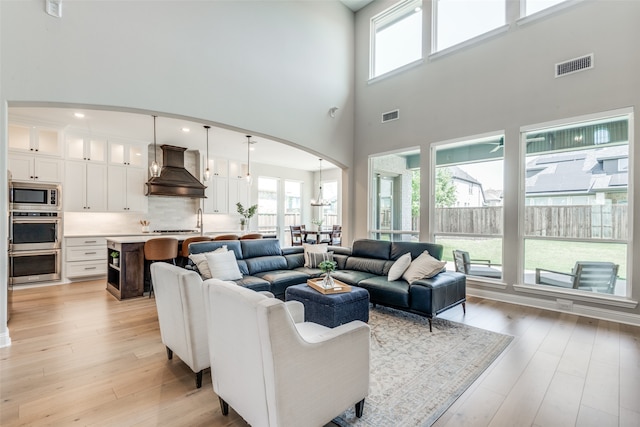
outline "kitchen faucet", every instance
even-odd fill
[[[196,227],[199,228],[200,232],[201,237],[202,236],[204,235],[203,224],[203,212],[201,208],[198,208],[197,214],[197,222]]]

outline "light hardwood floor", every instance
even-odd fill
[[[222,416],[206,370],[201,390],[195,388],[194,374],[176,357],[170,362],[160,341],[154,299],[142,298],[118,301],[105,291],[103,280],[14,291],[12,319],[8,322],[13,345],[0,350],[0,426],[39,425],[247,426],[233,410],[228,417]],[[458,306],[440,317],[515,336],[513,342],[491,366],[452,406],[437,422],[435,426],[640,426],[640,328],[475,298],[468,300],[466,316]]]

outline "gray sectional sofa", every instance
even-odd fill
[[[431,319],[438,314],[461,303],[465,311],[466,293],[466,279],[462,273],[443,271],[430,278],[422,279],[409,283],[402,279],[388,282],[388,272],[396,260],[409,251],[413,260],[426,250],[434,258],[441,259],[443,250],[442,245],[419,242],[392,242],[364,239],[354,241],[352,248],[329,246],[337,265],[337,270],[333,273],[334,277],[350,285],[367,289],[370,295],[370,302],[418,314],[427,317],[431,326]],[[281,247],[277,239],[197,242],[188,246],[191,254],[210,252],[223,246],[234,252],[242,277],[235,283],[256,291],[268,291],[274,294],[277,298],[284,299],[286,288],[293,285],[305,283],[308,278],[318,277],[323,273],[318,269],[304,267],[304,247]],[[187,268],[195,269],[194,265],[190,263]]]

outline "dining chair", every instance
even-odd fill
[[[291,225],[290,227],[291,241],[291,245],[294,246],[301,246],[304,242],[302,232],[302,226],[298,225]]]

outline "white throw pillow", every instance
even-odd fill
[[[196,254],[190,254],[189,257],[196,266],[201,276],[204,280],[212,278],[212,277],[206,257],[206,253],[216,253],[227,252],[227,245],[223,245],[223,246],[211,252],[200,253]]]
[[[388,281],[392,281],[399,280],[410,265],[412,261],[411,254],[410,252],[403,255],[397,259],[391,267],[388,273]]]
[[[309,258],[308,253],[326,253],[328,249],[328,244],[303,244],[304,252],[304,267],[311,268],[311,263]]]
[[[413,261],[404,273],[402,277],[409,283],[425,278],[430,278],[442,271],[446,264],[446,262],[437,260],[430,255],[427,250],[425,251]]]
[[[211,252],[205,254],[212,278],[216,278],[225,281],[242,279],[242,275],[237,264],[235,254],[233,251],[228,251],[219,253]]]

